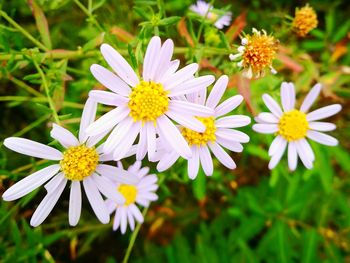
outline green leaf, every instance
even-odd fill
[[[197,177],[194,180],[192,184],[192,187],[194,195],[196,199],[201,200],[205,197],[206,191],[206,177],[202,170],[199,170]]]
[[[181,18],[182,17],[177,16],[174,16],[166,18],[160,20],[158,23],[158,25],[162,26],[166,26],[174,24],[178,22]]]
[[[314,229],[308,229],[304,234],[303,242],[302,263],[309,263],[318,262],[318,261],[315,257],[315,256],[317,249],[318,235],[316,230]]]

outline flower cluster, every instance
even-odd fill
[[[230,78],[224,74],[215,81],[214,75],[197,76],[199,66],[196,62],[179,69],[180,61],[172,58],[174,50],[174,42],[168,38],[163,44],[158,36],[153,36],[148,44],[143,61],[142,72],[135,72],[126,60],[111,45],[101,44],[101,53],[112,71],[98,64],[93,64],[90,69],[93,76],[110,91],[92,89],[83,109],[78,136],[58,124],[53,124],[50,136],[61,145],[60,150],[28,139],[13,137],[5,139],[4,145],[11,150],[30,156],[55,162],[26,177],[9,188],[2,196],[5,201],[11,201],[22,197],[43,185],[47,193],[35,211],[29,223],[33,226],[38,226],[45,220],[56,204],[69,181],[70,186],[69,209],[68,217],[70,226],[76,226],[80,218],[82,206],[82,187],[97,218],[104,224],[110,222],[110,214],[115,212],[113,229],[125,233],[128,226],[134,231],[136,221],[142,223],[144,219],[139,207],[148,207],[151,201],[157,200],[158,179],[156,174],[149,174],[149,168],[141,166],[141,161],[146,158],[151,162],[157,162],[156,169],[160,172],[167,170],[181,157],[187,160],[189,178],[195,179],[201,166],[206,176],[211,176],[214,170],[213,157],[229,169],[235,169],[236,165],[229,152],[243,152],[243,143],[248,143],[250,139],[248,135],[236,129],[249,125],[251,121],[250,117],[243,115],[231,114],[244,100],[240,94],[222,100]],[[260,113],[255,119],[253,130],[260,133],[270,133],[276,135],[267,153],[272,157],[268,168],[273,169],[281,159],[286,148],[288,152],[288,163],[290,170],[296,170],[298,155],[306,168],[311,169],[315,160],[315,156],[306,138],[330,146],[337,145],[337,140],[323,132],[334,130],[335,124],[318,121],[338,113],[342,107],[338,104],[332,105],[308,112],[321,90],[321,84],[315,84],[298,110],[295,106],[296,102],[295,89],[292,83],[283,82],[281,86],[281,94],[282,108],[269,94],[264,94],[262,98],[270,112]],[[238,65],[244,69],[244,75],[249,78],[263,76],[267,67],[273,73],[277,73],[271,65],[277,51],[278,41],[264,31],[253,30],[253,34],[244,37],[236,55],[230,55],[231,60],[239,59]],[[215,21],[215,26],[221,28],[229,23],[231,14],[219,18],[211,6],[200,0],[190,9]],[[111,110],[96,119],[96,112],[98,104],[110,106]],[[121,160],[134,155],[137,161],[127,169],[123,168]]]

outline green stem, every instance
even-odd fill
[[[48,98],[44,97],[35,97],[35,98],[23,96],[0,96],[0,101],[8,101],[25,102],[27,101],[37,103],[48,103]],[[63,104],[64,107],[67,107],[79,109],[83,109],[84,105],[82,104],[77,103],[73,102],[64,101]]]
[[[48,51],[49,49],[35,38],[27,31],[13,20],[12,18],[7,15],[7,13],[1,10],[0,11],[0,16],[1,16],[6,20],[14,27],[19,31],[31,41],[37,46],[41,49],[45,51]]]
[[[141,227],[141,223],[138,223],[130,239],[129,244],[127,248],[126,253],[122,262],[123,263],[127,263],[131,253],[133,247],[135,243],[136,239]],[[144,208],[142,214],[144,218],[148,210],[148,207]]]
[[[42,70],[33,58],[33,63],[35,67],[39,73],[42,79],[42,83],[44,87],[49,105],[50,109],[51,108],[54,119],[57,124],[60,124],[60,122],[56,109],[55,105],[50,95],[49,89],[45,75]]]
[[[33,95],[38,97],[42,97],[43,96],[42,94],[31,87],[24,82],[16,78],[9,74],[8,74],[7,78],[12,82],[21,88],[25,90],[29,93]]]

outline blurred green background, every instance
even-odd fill
[[[159,200],[151,205],[132,251],[129,262],[350,262],[350,110],[349,106],[350,60],[350,6],[348,1],[309,1],[318,14],[319,26],[305,38],[298,38],[291,30],[289,17],[293,17],[295,8],[304,6],[306,2],[296,1],[214,1],[215,8],[225,8],[233,13],[232,25],[220,31],[187,11],[192,1],[185,0],[159,1],[92,0],[86,1],[50,0],[2,0],[0,4],[0,147],[0,193],[25,176],[42,167],[45,163],[7,150],[2,145],[4,138],[11,136],[21,136],[45,143],[52,143],[49,132],[53,120],[43,85],[43,78],[34,65],[38,64],[43,73],[63,125],[77,132],[82,106],[92,88],[104,89],[90,74],[89,66],[94,63],[105,64],[99,52],[99,45],[104,42],[110,43],[124,55],[134,68],[140,68],[146,45],[153,34],[159,34],[163,40],[173,38],[176,48],[174,57],[180,58],[182,66],[191,62],[198,62],[201,66],[200,74],[230,75],[230,82],[226,97],[241,93],[245,98],[245,103],[237,109],[238,114],[246,114],[252,117],[265,109],[260,96],[266,92],[279,99],[279,87],[282,81],[293,81],[298,89],[298,104],[315,82],[322,82],[324,90],[314,107],[342,103],[343,110],[330,120],[337,125],[337,130],[331,134],[340,140],[340,145],[333,148],[311,143],[316,155],[315,168],[307,171],[301,164],[294,173],[288,171],[285,157],[274,171],[269,171],[267,149],[273,137],[254,133],[250,126],[243,129],[252,139],[241,154],[232,154],[239,167],[231,172],[216,162],[214,176],[207,178],[201,172],[195,181],[187,179],[187,166],[185,161],[179,161],[170,170],[158,175],[164,181],[158,191]],[[129,231],[123,236],[118,232],[113,232],[111,225],[100,225],[87,202],[83,199],[83,212],[78,226],[72,229],[68,224],[68,188],[64,192],[58,204],[45,222],[38,228],[29,227],[30,217],[44,195],[45,189],[39,189],[15,202],[0,202],[0,262],[121,262],[131,235]],[[279,74],[252,81],[244,80],[228,57],[240,43],[238,35],[242,31],[250,33],[252,27],[266,30],[280,40],[281,48],[274,65]],[[155,172],[155,166],[144,161],[142,165],[149,165]],[[132,163],[135,159],[129,158],[124,163]],[[101,112],[109,109],[101,107]]]

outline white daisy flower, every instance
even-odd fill
[[[313,151],[306,138],[310,139],[319,143],[330,146],[337,146],[338,140],[322,132],[335,130],[336,126],[328,122],[320,122],[319,120],[324,119],[338,113],[341,109],[341,105],[335,104],[318,109],[307,113],[321,91],[321,85],[317,84],[312,88],[304,100],[299,110],[295,109],[295,89],[293,83],[283,82],[281,86],[281,99],[283,110],[273,98],[266,93],[262,97],[266,106],[271,112],[264,112],[259,114],[256,118],[257,124],[253,125],[253,130],[260,133],[277,135],[270,147],[268,153],[271,158],[269,165],[269,169],[273,169],[278,163],[282,157],[287,147],[288,149],[288,165],[290,170],[295,170],[297,166],[298,156],[306,168],[311,169],[315,158]]]
[[[203,76],[196,78],[192,75],[198,70],[198,64],[193,63],[177,71],[179,64],[179,60],[171,61],[174,46],[173,41],[169,39],[162,45],[159,37],[153,37],[148,45],[144,60],[142,79],[138,77],[126,60],[115,50],[105,43],[101,47],[102,55],[115,72],[115,74],[101,66],[95,64],[91,66],[91,71],[95,78],[113,92],[95,90],[90,92],[89,96],[97,102],[117,107],[101,117],[87,128],[88,134],[92,136],[111,131],[103,149],[107,153],[113,153],[114,159],[119,160],[123,158],[139,135],[139,146],[136,154],[137,160],[142,160],[147,153],[150,160],[156,151],[155,143],[157,135],[164,138],[173,149],[186,159],[192,156],[188,145],[171,119],[189,128],[199,131],[204,131],[204,125],[193,116],[209,116],[213,114],[210,108],[181,100],[181,96],[204,89],[214,81],[214,76]]]
[[[148,207],[151,201],[157,200],[158,196],[154,192],[158,189],[157,180],[157,176],[153,174],[149,175],[149,168],[145,167],[141,168],[141,162],[138,161],[128,168],[129,177],[137,178],[138,182],[137,183],[129,184],[120,183],[118,180],[114,180],[114,188],[123,195],[126,201],[125,201],[124,205],[120,205],[112,199],[107,198],[106,203],[110,213],[116,212],[115,213],[113,228],[115,232],[119,227],[123,235],[126,231],[128,224],[133,232],[135,225],[135,221],[143,223],[144,219],[142,214],[136,204],[137,204],[143,207]],[[122,169],[122,164],[118,161],[118,167]]]
[[[116,193],[110,182],[110,177],[114,180],[119,180],[124,183],[132,183],[136,180],[128,177],[125,171],[112,166],[99,163],[103,161],[111,160],[110,156],[103,153],[103,145],[96,148],[94,147],[104,135],[92,137],[88,137],[85,130],[95,118],[97,103],[91,100],[87,100],[83,112],[80,125],[79,135],[77,139],[70,131],[58,125],[54,124],[51,133],[51,137],[57,140],[65,149],[63,152],[49,146],[37,142],[22,138],[12,137],[5,139],[4,145],[8,148],[19,153],[34,157],[57,161],[59,163],[50,165],[26,177],[12,186],[3,194],[2,198],[6,201],[12,201],[22,197],[49,181],[45,186],[47,193],[45,197],[35,211],[31,219],[30,224],[35,227],[41,224],[47,217],[57,202],[63,191],[66,185],[68,180],[71,181],[69,207],[69,224],[73,226],[77,225],[80,217],[82,204],[81,183],[83,184],[85,192],[92,208],[98,219],[105,224],[109,222],[110,217],[101,194],[112,198],[118,203],[122,204],[126,201],[121,194]]]
[[[189,101],[195,102],[213,109],[214,115],[207,117],[197,117],[206,126],[206,130],[202,133],[183,127],[178,128],[191,147],[192,154],[192,158],[188,159],[188,174],[191,179],[195,179],[198,173],[200,163],[206,176],[211,176],[213,172],[213,163],[211,153],[225,166],[230,169],[236,168],[236,164],[230,156],[222,147],[226,148],[231,151],[238,152],[242,152],[243,148],[242,143],[246,143],[250,140],[247,134],[232,128],[242,127],[249,124],[251,120],[248,116],[240,115],[235,115],[223,116],[230,112],[240,105],[243,100],[242,95],[237,95],[230,98],[218,105],[226,89],[228,82],[228,77],[224,75],[219,78],[215,84],[208,98],[206,100],[206,90],[187,96]],[[175,151],[169,152],[164,152],[160,151],[160,160],[157,166],[158,171],[164,171],[174,164],[180,156]],[[164,143],[160,145],[166,145]]]
[[[215,10],[212,5],[204,1],[200,0],[195,4],[190,6],[190,10],[194,12],[203,17],[209,18],[208,19],[212,22],[213,22],[216,28],[221,29],[225,27],[223,26],[229,26],[231,22],[232,18],[232,14],[231,12],[227,12],[223,14],[222,15],[222,11],[218,10]]]

